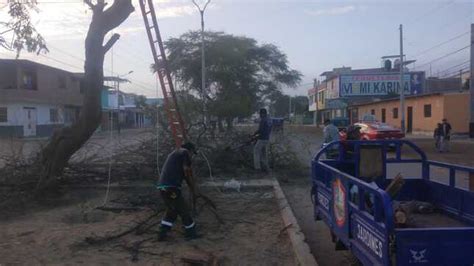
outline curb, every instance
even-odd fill
[[[286,231],[289,237],[296,259],[297,265],[313,265],[317,266],[318,264],[316,260],[312,254],[309,247],[305,241],[305,237],[300,227],[299,226],[290,206],[280,186],[278,181],[275,179],[273,182],[273,187],[275,196],[280,208],[282,218],[284,225],[290,225]]]

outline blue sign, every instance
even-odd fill
[[[383,74],[373,74],[341,75],[340,78],[339,87],[340,97],[363,96],[380,96],[400,93],[400,75],[396,73],[385,73]],[[405,95],[415,95],[423,92],[424,78],[424,72],[412,72],[404,74],[404,80],[403,85]]]

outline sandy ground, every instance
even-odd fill
[[[145,234],[139,235],[132,233],[121,238],[97,245],[91,245],[84,242],[85,237],[110,235],[127,229],[134,225],[136,221],[149,217],[153,212],[149,210],[115,213],[91,209],[102,201],[103,191],[91,190],[80,190],[60,199],[44,202],[36,207],[34,212],[30,212],[0,222],[0,265],[19,264],[27,265],[60,264],[75,265],[79,264],[92,265],[130,265],[134,257],[139,265],[182,265],[181,258],[190,252],[212,254],[218,258],[220,265],[294,265],[295,261],[291,249],[287,235],[279,231],[284,227],[272,190],[244,190],[240,192],[229,192],[205,191],[214,200],[218,207],[218,212],[226,224],[219,224],[214,215],[205,208],[198,214],[197,221],[199,231],[203,233],[202,238],[190,241],[184,241],[181,226],[176,226],[168,242],[156,242],[157,225],[152,226]],[[113,192],[111,199],[124,197],[131,194],[131,191]],[[151,219],[147,224],[151,225],[159,223],[161,215]],[[139,247],[140,252],[136,253],[135,247]]]

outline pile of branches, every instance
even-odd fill
[[[131,140],[127,140],[130,144],[120,142],[116,144],[100,144],[93,139],[89,140],[72,158],[57,181],[58,186],[51,189],[56,192],[64,185],[75,185],[105,183],[111,175],[114,182],[157,179],[159,168],[164,162],[167,156],[174,148],[174,142],[169,131],[166,127],[160,127],[159,131],[153,129],[136,136]],[[203,125],[198,124],[188,127],[189,140],[195,143],[199,150],[199,155],[195,156],[194,163],[195,172],[197,177],[206,177],[210,175],[232,175],[239,171],[251,170],[253,165],[253,144],[248,133],[240,130],[228,131],[216,134],[209,134]],[[11,156],[7,158],[2,158],[6,165],[0,169],[0,202],[11,195],[20,193],[29,195],[37,188],[41,172],[41,163],[40,153],[28,158],[20,156]],[[269,151],[270,165],[275,169],[301,168],[295,155],[291,150],[289,142],[283,138],[279,138],[271,143]],[[112,152],[100,155],[100,151],[111,149],[111,145],[116,147]]]

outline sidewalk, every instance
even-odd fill
[[[424,134],[407,134],[406,137],[407,140],[429,140],[433,141],[433,137],[432,135]],[[459,142],[470,143],[474,143],[474,138],[470,138],[466,135],[453,135],[451,139],[451,142]]]

